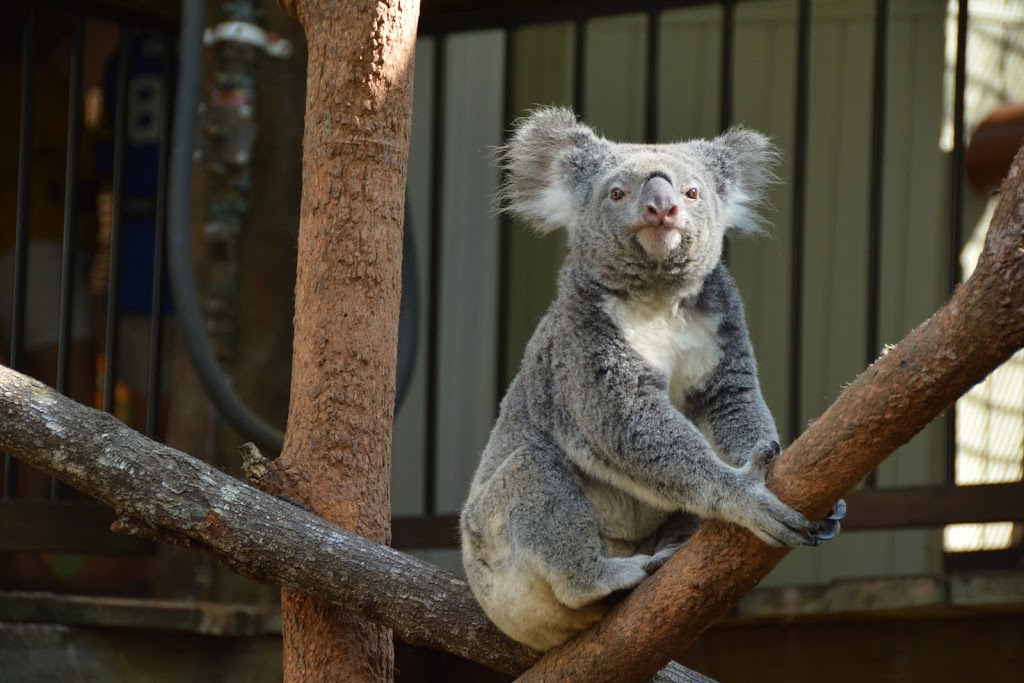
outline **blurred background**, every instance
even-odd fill
[[[454,523],[501,399],[532,330],[554,295],[564,236],[539,237],[493,211],[492,195],[501,178],[492,158],[514,119],[541,103],[567,105],[611,140],[655,142],[714,136],[736,122],[769,133],[785,154],[771,197],[771,235],[729,243],[726,257],[742,291],[765,394],[787,444],[829,405],[858,372],[935,311],[973,268],[994,206],[992,195],[1024,137],[1024,0],[731,0],[640,3],[424,0],[417,48],[413,135],[409,170],[397,408],[393,445],[394,545],[461,573]],[[178,9],[167,2],[13,2],[0,45],[0,136],[0,354],[2,361],[179,449],[237,474],[237,445],[255,439],[270,456],[287,414],[306,64],[302,30],[275,3],[253,0],[208,1],[197,140],[172,141],[174,93],[180,66]],[[844,534],[821,549],[798,549],[679,661],[721,681],[866,680],[896,681],[1017,680],[1024,661],[1024,482],[1024,360],[1018,354],[884,463],[852,495]],[[0,669],[3,680],[278,680],[281,675],[277,590],[247,582],[195,552],[110,534],[112,512],[6,455],[0,505]],[[189,144],[194,161],[188,251],[168,231],[170,145]],[[402,680],[506,680],[459,660],[398,644]],[[207,390],[221,375],[195,363],[201,337],[229,379],[228,400]],[[190,271],[200,297],[173,297],[168,266],[174,258]]]

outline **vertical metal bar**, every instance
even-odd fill
[[[84,52],[84,17],[76,14],[73,19],[70,40],[70,52],[68,94],[67,138],[61,279],[59,311],[56,380],[56,389],[64,395],[68,393],[74,305],[75,259],[78,243],[77,217],[78,213],[79,153],[82,117],[82,67]],[[58,479],[50,477],[50,499],[57,500],[61,492],[61,484]]]
[[[719,128],[722,133],[732,125],[733,111],[734,51],[735,31],[736,25],[734,0],[722,0],[722,26],[720,64],[721,74],[720,80],[719,119]],[[730,262],[730,242],[727,236],[723,242],[722,261],[728,266]]]
[[[117,80],[117,90],[114,137],[110,250],[106,314],[102,410],[109,412],[114,412],[118,332],[121,248],[120,237],[123,221],[125,154],[127,118],[128,59],[133,32],[122,25],[120,29]]]
[[[721,85],[719,107],[719,129],[724,132],[732,124],[733,114],[734,47],[736,22],[735,17],[735,0],[723,0],[722,6],[721,64]]]
[[[652,9],[647,14],[647,43],[646,66],[646,105],[644,131],[645,142],[652,143],[656,141],[658,134],[658,109],[659,103],[658,92],[659,66],[660,10]]]
[[[24,364],[24,335],[30,217],[31,183],[36,57],[36,32],[37,18],[35,5],[29,2],[24,8],[22,35],[21,75],[19,113],[19,132],[17,194],[12,293],[10,354],[9,361],[11,369],[20,370]],[[16,473],[13,458],[9,453],[4,453],[4,473],[3,500],[10,498],[14,495]]]
[[[166,248],[167,191],[169,160],[169,144],[172,120],[170,104],[173,77],[172,60],[174,41],[171,36],[163,36],[161,45],[165,60],[164,71],[161,78],[159,114],[162,118],[158,146],[158,170],[155,211],[155,228],[151,312],[151,324],[149,344],[145,432],[147,436],[154,438],[157,434],[161,390],[164,322],[164,286],[167,266],[165,254]]]
[[[499,221],[497,330],[496,395],[495,406],[500,405],[508,379],[509,371],[508,352],[510,290],[509,286],[511,221],[507,213],[501,212]],[[516,27],[508,25],[505,30],[503,85],[503,144],[507,140],[515,113],[515,73]]]
[[[959,0],[958,5],[956,60],[954,90],[953,135],[951,156],[950,181],[948,275],[949,294],[953,293],[960,281],[960,265],[959,260],[963,229],[963,208],[965,157],[964,144],[965,124],[964,119],[966,76],[966,54],[969,11],[967,0]],[[954,404],[946,413],[946,460],[945,475],[947,484],[954,484],[956,480],[956,417]]]
[[[438,34],[434,39],[434,70],[432,123],[431,160],[430,252],[428,341],[427,355],[427,388],[428,394],[426,422],[426,443],[424,481],[424,514],[432,517],[436,512],[437,455],[439,382],[440,309],[443,221],[444,168],[446,93],[446,35]]]
[[[77,234],[79,154],[82,112],[82,67],[84,48],[84,18],[80,15],[74,17],[70,42],[66,168],[65,175],[65,192],[60,301],[58,335],[58,355],[56,389],[65,395],[68,390],[68,375],[70,368],[70,351],[74,304],[75,254],[77,247]]]
[[[13,369],[21,369],[24,363],[25,298],[27,283],[28,247],[31,212],[31,182],[34,124],[34,107],[36,60],[36,10],[34,4],[27,4],[25,8],[23,31],[20,95],[17,197],[12,314],[12,332],[9,361]]]
[[[868,268],[867,279],[866,364],[870,365],[878,357],[880,341],[880,283],[882,210],[885,149],[887,92],[889,0],[876,0],[874,39],[874,61],[871,148],[869,188],[869,218],[867,252]],[[868,488],[875,488],[877,484],[877,470],[871,472],[866,481]]]
[[[788,437],[791,443],[802,431],[801,406],[801,395],[802,325],[805,201],[807,178],[807,152],[810,46],[812,11],[811,0],[800,0],[798,14],[798,36],[796,86],[796,109],[793,158],[794,170],[792,205],[790,302],[789,377],[789,414]]]
[[[585,118],[585,104],[586,88],[585,84],[587,55],[587,20],[579,17],[574,24],[574,55],[573,78],[573,110],[580,119]]]

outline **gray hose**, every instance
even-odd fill
[[[279,452],[283,445],[283,433],[265,422],[245,405],[234,391],[218,363],[207,336],[199,305],[192,265],[191,230],[191,195],[192,155],[201,82],[202,42],[205,2],[201,0],[182,0],[180,58],[176,92],[168,190],[168,256],[174,302],[183,340],[203,389],[228,423],[262,449]]]
[[[201,84],[202,44],[205,4],[204,0],[182,0],[181,42],[169,176],[168,256],[173,296],[183,341],[204,391],[228,423],[242,435],[264,450],[278,452],[283,448],[284,434],[260,418],[239,398],[219,364],[208,339],[200,310],[192,265],[191,222],[192,152]],[[407,202],[403,232],[402,288],[399,329],[396,408],[406,395],[413,371],[419,326],[418,313],[416,265]]]

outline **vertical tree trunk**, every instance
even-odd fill
[[[414,46],[419,0],[291,0],[282,3],[302,22],[309,46],[292,380],[287,434],[283,453],[275,465],[282,492],[295,496],[323,518],[375,541],[387,543],[390,537],[390,448],[394,401],[404,195],[411,121]],[[383,681],[392,679],[393,657],[390,631],[285,589],[282,608],[286,681]]]

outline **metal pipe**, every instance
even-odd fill
[[[964,120],[966,77],[966,54],[968,21],[969,17],[968,0],[959,0],[958,7],[956,63],[955,67],[952,148],[950,158],[950,181],[948,275],[948,289],[950,296],[959,284],[961,272],[959,260],[963,229],[963,206],[965,163],[965,124]],[[946,446],[945,479],[947,484],[956,484],[956,412],[954,403],[946,413]]]
[[[579,118],[585,118],[585,103],[586,87],[585,83],[587,55],[587,20],[579,17],[574,24],[574,52],[573,75],[573,109]]]
[[[503,397],[509,378],[509,342],[509,312],[511,295],[509,285],[510,267],[511,221],[507,213],[503,211],[499,217],[498,286],[496,333],[497,343],[495,387],[495,407],[499,405]],[[515,112],[515,91],[514,82],[516,71],[515,53],[516,47],[516,28],[510,25],[505,27],[503,86],[503,143],[507,142]]]
[[[107,290],[103,384],[102,399],[102,409],[107,412],[114,412],[117,357],[120,283],[121,235],[124,215],[125,169],[125,151],[127,132],[127,104],[129,47],[134,32],[122,25],[120,32],[121,51],[118,57],[117,82],[117,91],[113,153],[113,165],[109,269]]]
[[[82,67],[84,47],[84,18],[79,15],[74,17],[70,42],[66,167],[65,172],[65,193],[60,297],[58,335],[58,359],[56,371],[56,390],[67,395],[74,302],[75,254],[77,247],[77,232],[79,170],[82,109]]]
[[[656,141],[658,136],[659,78],[659,72],[660,10],[652,9],[647,14],[646,86],[644,136],[645,142],[652,143]]]
[[[31,213],[31,180],[36,58],[36,41],[37,11],[33,3],[25,4],[22,33],[21,80],[20,86],[17,197],[12,293],[10,354],[9,361],[11,369],[20,370],[24,364],[24,338],[29,232]],[[9,453],[4,453],[4,484],[2,494],[4,501],[14,496],[16,468],[13,458]]]
[[[426,411],[426,438],[424,472],[424,515],[429,516],[436,514],[437,452],[438,426],[440,327],[440,302],[443,229],[442,231],[445,154],[446,68],[446,36],[439,35],[434,38],[434,70],[432,122],[430,236],[429,312],[427,350],[427,374],[428,396]]]
[[[789,401],[788,440],[793,442],[802,431],[801,407],[803,306],[803,286],[805,202],[807,178],[807,149],[809,94],[809,71],[812,5],[810,0],[800,0],[798,15],[798,39],[796,85],[796,112],[794,136],[794,169],[792,211],[790,280]]]
[[[149,339],[145,427],[146,435],[152,438],[156,436],[159,420],[163,347],[163,338],[165,318],[164,307],[165,291],[164,284],[167,271],[166,254],[167,230],[167,181],[169,162],[169,153],[172,117],[166,106],[170,103],[173,86],[173,74],[171,58],[167,58],[161,79],[160,92],[163,119],[161,123],[158,142],[158,160],[155,211],[155,224],[150,335]],[[162,43],[165,54],[172,55],[174,43],[170,36],[164,36]]]
[[[724,132],[732,124],[733,112],[734,49],[736,23],[735,16],[735,0],[722,0],[722,28],[720,61],[721,65],[721,85],[719,105],[719,129]]]
[[[889,6],[888,0],[876,0],[875,15],[873,92],[869,194],[869,217],[867,255],[868,262],[867,287],[866,364],[870,365],[878,357],[880,342],[880,297],[881,233],[884,184],[885,139],[886,121]],[[869,475],[866,482],[868,488],[875,488],[877,484],[877,469]]]

